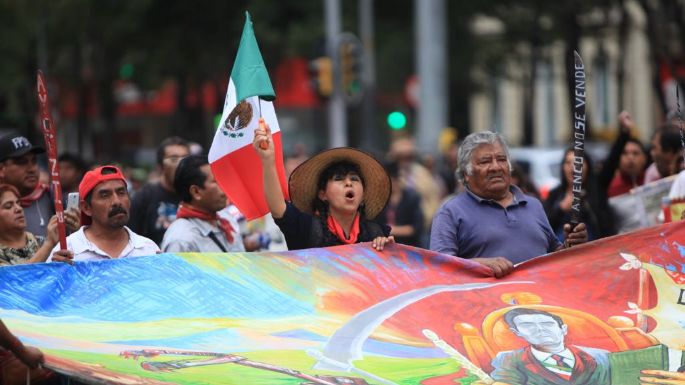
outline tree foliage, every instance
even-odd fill
[[[115,0],[0,0],[0,93],[0,128],[12,126],[28,130],[33,129],[36,106],[34,89],[36,68],[42,68],[51,79],[79,92],[79,133],[91,130],[93,122],[85,118],[87,92],[95,91],[104,134],[105,151],[116,151],[117,143],[114,127],[115,104],[112,87],[123,65],[133,68],[132,79],[144,90],[156,90],[165,80],[175,79],[182,91],[196,87],[209,80],[219,84],[227,80],[244,22],[244,11],[250,11],[265,62],[272,71],[284,57],[303,56],[310,59],[323,54],[325,33],[322,0],[275,1],[263,0],[212,1],[148,0],[125,1]],[[448,57],[451,122],[463,133],[468,125],[468,98],[481,85],[472,75],[474,67],[490,75],[510,76],[504,63],[514,63],[530,71],[517,75],[526,87],[527,133],[531,134],[530,112],[535,98],[532,86],[537,61],[546,59],[544,48],[557,41],[565,42],[568,57],[583,36],[599,35],[616,26],[610,17],[619,10],[621,35],[625,39],[627,0],[491,0],[479,2],[447,2]],[[401,95],[406,80],[415,70],[414,0],[374,0],[375,42],[378,94]],[[636,0],[646,13],[654,65],[664,62],[673,68],[680,65],[685,39],[684,0]],[[173,131],[193,130],[204,123],[200,113],[181,108],[171,124]],[[473,34],[472,21],[479,15],[491,17],[502,22],[503,32],[495,36]],[[343,30],[358,32],[358,4],[354,1],[343,1]],[[659,84],[655,73],[655,88]]]

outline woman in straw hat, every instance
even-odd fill
[[[394,238],[389,236],[390,228],[372,221],[384,208],[390,196],[390,180],[382,165],[371,156],[361,151],[351,148],[337,148],[321,152],[306,161],[296,168],[290,176],[289,187],[290,202],[285,201],[276,170],[274,148],[270,130],[267,128],[255,130],[253,146],[260,156],[263,168],[265,196],[273,218],[284,234],[290,250],[348,244],[370,241],[376,250],[381,250],[389,242],[394,242]],[[261,142],[265,142],[269,145],[262,149]]]

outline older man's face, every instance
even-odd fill
[[[466,175],[465,180],[472,192],[481,197],[487,199],[494,199],[498,200],[504,198],[509,190],[511,179],[509,164],[506,153],[501,145],[497,144],[487,144],[481,145],[474,150],[471,157],[472,175]]]

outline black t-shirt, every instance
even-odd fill
[[[406,237],[395,236],[395,242],[413,246],[420,247],[420,240],[423,229],[424,220],[422,211],[420,205],[420,196],[412,189],[404,188],[400,200],[397,205],[393,206],[390,202],[379,216],[377,220],[386,223],[390,223],[391,226],[411,225],[415,231],[414,235]],[[390,220],[391,215],[394,220]]]
[[[289,202],[286,205],[286,210],[282,218],[274,219],[276,223],[284,234],[289,251],[294,250],[319,247],[342,245],[343,243],[329,231],[327,226],[324,226],[320,220],[312,215],[302,212]],[[378,236],[389,236],[390,229],[387,225],[383,225],[366,220],[360,221],[360,231],[357,242],[367,242],[371,241]],[[316,230],[313,226],[317,226]]]
[[[159,245],[162,241],[165,231],[175,219],[178,206],[179,200],[175,193],[168,191],[162,187],[160,183],[154,184],[146,184],[133,198],[130,213],[129,227],[136,233],[145,237],[149,238]]]

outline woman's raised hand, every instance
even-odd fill
[[[254,130],[253,146],[259,155],[263,160],[269,159],[273,159],[274,155],[274,148],[271,131],[268,125],[265,123],[260,122],[259,127]]]

